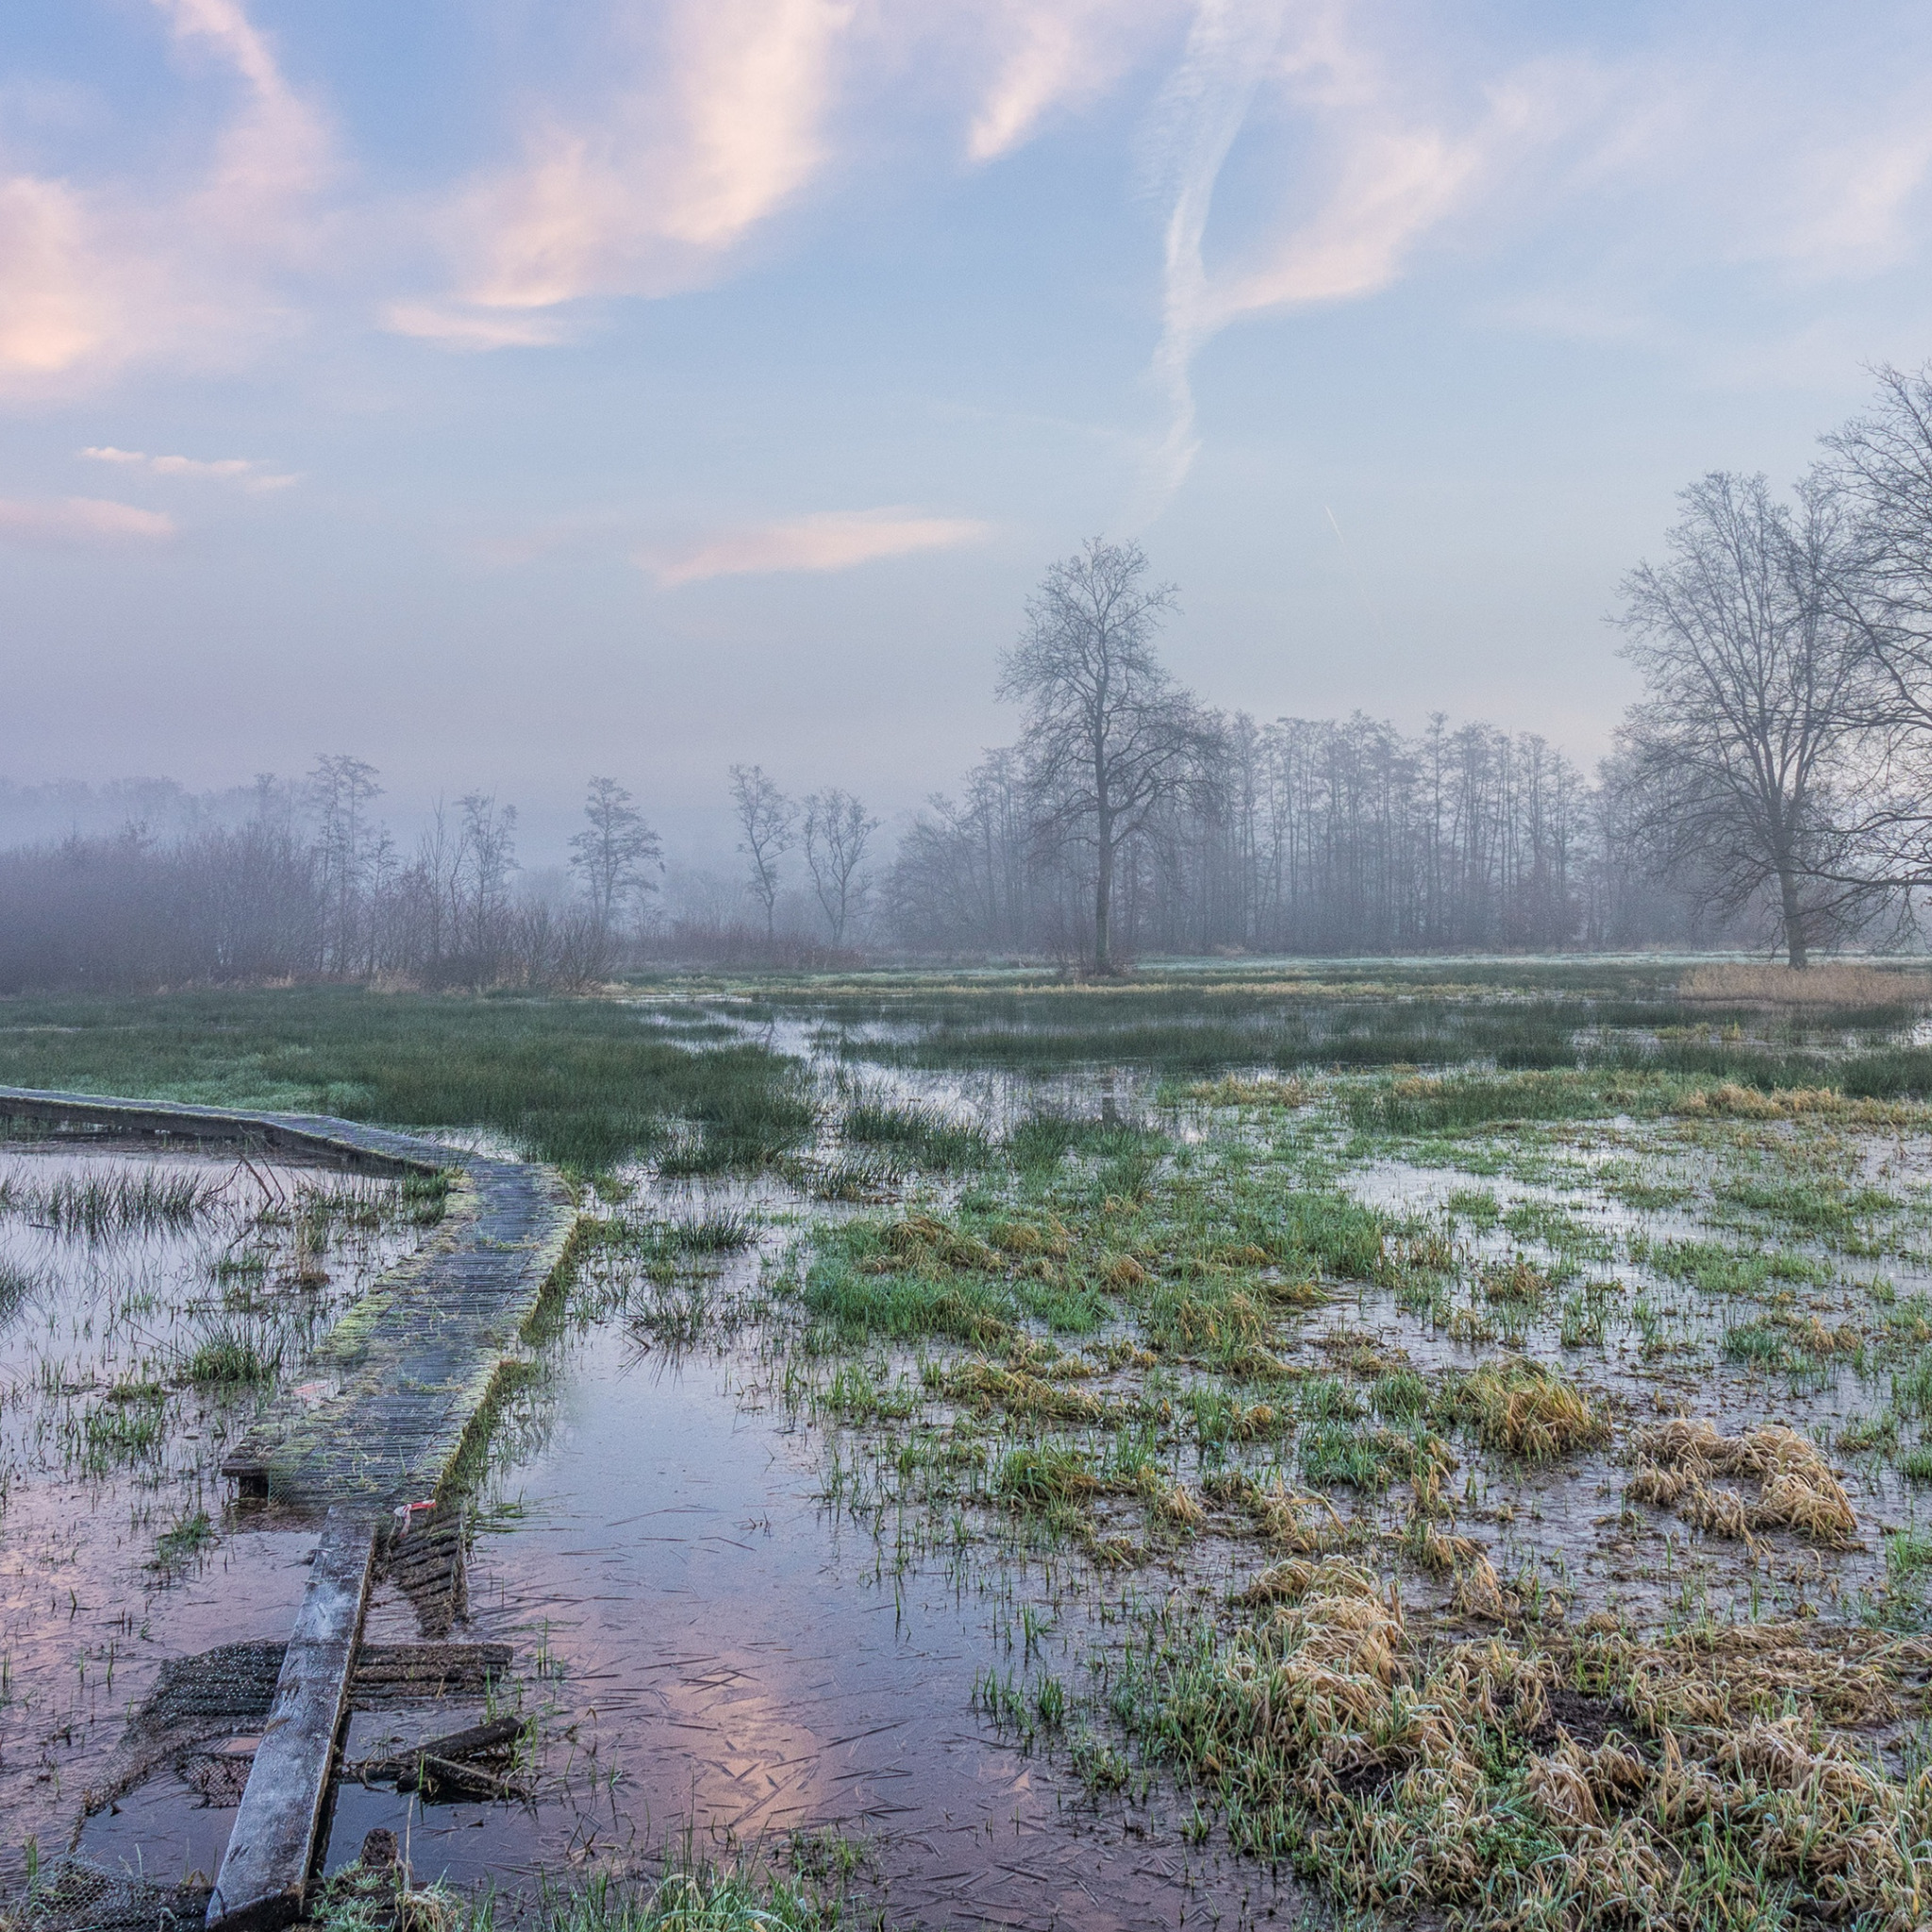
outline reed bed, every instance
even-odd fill
[[[1718,963],[1694,968],[1679,981],[1678,993],[1687,1000],[1766,1004],[1782,1007],[1827,1007],[1844,1009],[1874,1008],[1899,1011],[1932,1003],[1932,974],[1920,966],[1881,966],[1847,961],[1827,961],[1797,970],[1780,964]]]
[[[207,1174],[157,1167],[134,1174],[125,1169],[63,1171],[48,1178],[18,1172],[0,1177],[0,1214],[25,1218],[61,1236],[99,1242],[148,1229],[182,1229],[209,1215],[223,1200],[223,1182]]]

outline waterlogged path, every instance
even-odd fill
[[[871,1511],[843,1508],[826,1496],[822,1438],[785,1418],[755,1343],[700,1348],[674,1360],[612,1320],[561,1349],[556,1383],[492,1481],[468,1575],[473,1637],[508,1641],[535,1670],[524,1707],[538,1717],[535,1806],[420,1805],[391,1790],[342,1787],[327,1863],[348,1862],[373,1824],[408,1837],[417,1872],[523,1890],[607,1872],[644,1872],[692,1820],[703,1850],[758,1847],[809,1868],[862,1846],[861,1889],[882,1895],[891,1924],[1052,1926],[1103,1932],[1217,1923],[1228,1927],[1295,1917],[1296,1898],[1261,1869],[1184,1842],[1185,1802],[1091,1798],[1056,1752],[999,1733],[974,1700],[989,1673],[1028,1684],[1054,1674],[1074,1684],[1089,1625],[1075,1592],[1059,1622],[1027,1636],[1018,1607],[1041,1584],[936,1553],[896,1574]],[[407,1726],[380,1711],[353,1719],[347,1755],[380,1755]],[[372,1611],[372,1641],[403,1633],[400,1604]],[[724,1272],[746,1279],[759,1264],[747,1257]]]
[[[327,1807],[375,1558],[395,1507],[439,1492],[497,1391],[528,1362],[524,1331],[558,1274],[575,1210],[557,1177],[525,1163],[446,1151],[416,1139],[328,1119],[161,1106],[63,1093],[0,1089],[0,1114],[14,1127],[53,1128],[60,1139],[236,1151],[242,1170],[254,1172],[249,1156],[290,1158],[392,1177],[436,1178],[445,1191],[435,1227],[420,1248],[371,1282],[308,1357],[307,1380],[286,1387],[220,1468],[243,1492],[299,1521],[326,1511],[326,1522],[208,1909],[209,1925],[278,1926],[298,1914]],[[166,1402],[166,1384],[145,1366],[139,1381],[109,1386],[103,1407]],[[166,1431],[162,1413],[146,1415],[157,1441]]]
[[[81,1131],[204,1145],[212,1142],[396,1174],[448,1175],[452,1184],[441,1220],[425,1247],[377,1281],[326,1338],[304,1384],[287,1391],[223,1467],[243,1490],[306,1513],[344,1507],[375,1522],[394,1506],[434,1494],[498,1382],[524,1358],[523,1331],[557,1272],[575,1212],[557,1176],[531,1164],[450,1150],[411,1136],[327,1117],[252,1112],[0,1088],[0,1115]]]

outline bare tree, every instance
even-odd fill
[[[608,934],[623,905],[657,889],[652,871],[661,871],[661,843],[634,804],[630,792],[609,777],[591,777],[583,812],[589,825],[570,839],[571,865],[581,880],[598,927]]]
[[[1160,804],[1183,786],[1204,733],[1192,698],[1176,685],[1156,657],[1153,641],[1163,617],[1176,606],[1174,586],[1145,583],[1149,563],[1138,545],[1094,538],[1071,558],[1053,564],[1027,607],[1025,629],[1003,660],[997,695],[1029,707],[1023,744],[1042,823],[1070,832],[1091,848],[1093,858],[1093,956],[1097,973],[1114,970],[1112,922],[1115,867],[1123,847],[1146,825]]]
[[[480,977],[492,971],[508,941],[510,874],[518,869],[513,847],[517,815],[515,806],[498,806],[492,795],[472,792],[458,801],[462,814],[460,873],[468,902],[464,909],[468,953],[473,954]]]
[[[849,919],[861,907],[869,890],[870,881],[857,875],[872,836],[882,822],[869,815],[858,796],[837,788],[829,788],[806,798],[802,829],[806,860],[835,946],[842,946]]]
[[[1877,370],[1878,392],[1874,408],[1826,438],[1833,481],[1850,508],[1853,541],[1837,575],[1838,614],[1859,631],[1874,675],[1871,696],[1874,753],[1870,788],[1857,834],[1857,859],[1869,875],[1887,877],[1903,889],[1932,884],[1932,362],[1912,375],[1887,365]]]
[[[779,867],[785,855],[791,849],[797,814],[795,806],[763,772],[760,765],[730,767],[733,799],[741,835],[738,850],[750,860],[750,888],[765,911],[768,944],[774,936],[774,904],[781,881]]]
[[[322,864],[324,899],[328,911],[324,945],[328,966],[337,973],[352,972],[360,962],[360,918],[369,852],[370,808],[381,792],[375,767],[349,754],[320,755],[308,779],[308,797],[318,824],[317,851]]]
[[[1667,870],[1698,869],[1723,909],[1738,909],[1762,892],[1774,892],[1779,927],[1791,967],[1805,967],[1810,946],[1857,924],[1873,910],[1873,889],[1846,872],[1845,838],[1833,814],[1869,720],[1866,649],[1857,630],[1838,610],[1837,582],[1844,556],[1841,505],[1819,478],[1801,487],[1793,508],[1773,503],[1764,479],[1714,472],[1680,494],[1684,512],[1669,539],[1669,560],[1658,569],[1643,563],[1625,580],[1623,626],[1631,638],[1624,652],[1643,673],[1648,690],[1623,727],[1642,801],[1641,821]]]

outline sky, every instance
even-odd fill
[[[1713,467],[1794,478],[1871,391],[1870,367],[1932,358],[1932,9],[1922,5],[1377,3],[1344,0],[60,0],[0,13],[0,774],[17,783],[158,774],[213,788],[349,750],[377,765],[396,807],[491,788],[554,843],[591,773],[628,785],[675,841],[723,840],[726,767],[757,761],[791,790],[841,783],[901,813],[1017,730],[992,685],[1041,570],[1094,534],[1137,541],[1181,594],[1166,653],[1203,699],[1259,715],[1482,716],[1595,759],[1635,690],[1607,623],[1624,572],[1659,548],[1678,489]]]

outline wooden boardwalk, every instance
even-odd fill
[[[450,1186],[444,1213],[420,1251],[382,1275],[339,1322],[308,1366],[303,1394],[284,1392],[223,1467],[243,1491],[325,1520],[312,1574],[283,1661],[272,1716],[258,1750],[208,1910],[208,1925],[239,1932],[287,1925],[299,1917],[323,1838],[375,1554],[397,1505],[432,1498],[456,1470],[468,1432],[486,1417],[497,1391],[528,1362],[527,1330],[547,1291],[559,1283],[575,1210],[557,1175],[536,1165],[448,1150],[412,1136],[334,1119],[0,1088],[0,1118],[44,1124],[64,1137],[138,1138],[165,1145],[223,1146],[391,1174],[446,1174]]]
[[[558,1176],[540,1166],[446,1149],[408,1135],[321,1116],[264,1113],[0,1088],[0,1117],[42,1122],[63,1129],[197,1146],[227,1146],[390,1174],[446,1174],[451,1186],[443,1216],[420,1251],[381,1276],[335,1326],[308,1368],[304,1396],[285,1391],[223,1465],[243,1491],[317,1514],[352,1505],[375,1521],[401,1503],[431,1498],[449,1473],[471,1425],[526,1359],[525,1331],[562,1261],[575,1212]]]

